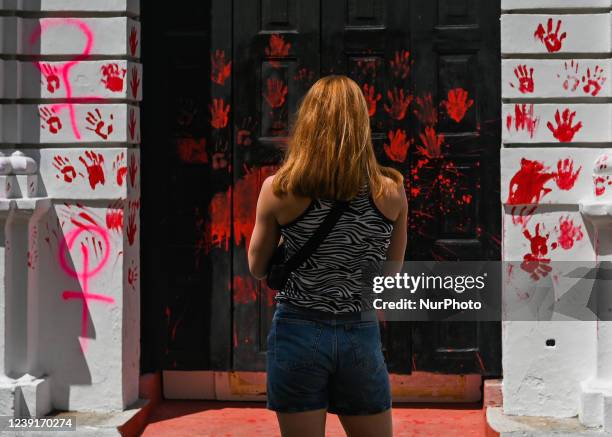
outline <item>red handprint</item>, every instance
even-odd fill
[[[130,88],[131,90],[132,96],[135,100],[137,97],[140,84],[139,69],[135,66],[133,66],[131,70]]]
[[[284,37],[280,35],[276,34],[271,34],[269,41],[269,46],[265,48],[265,52],[267,56],[272,57],[284,57],[288,56],[291,46],[290,42],[285,43]]]
[[[374,116],[376,112],[377,108],[377,102],[381,100],[382,97],[380,93],[376,94],[375,89],[373,85],[371,86],[366,83],[363,86],[363,92],[367,102],[368,106],[368,112],[370,117]]]
[[[62,175],[65,182],[70,183],[77,177],[77,173],[69,158],[67,157],[62,157],[58,155],[53,157],[53,166],[60,171]],[[60,178],[59,173],[55,178]]]
[[[533,93],[534,89],[534,81],[533,77],[534,69],[533,67],[528,69],[527,66],[523,64],[514,69],[514,73],[519,81],[519,91],[524,94],[529,93]],[[511,87],[515,87],[514,83],[510,83]]]
[[[104,83],[106,88],[111,91],[116,92],[122,92],[124,85],[124,78],[127,71],[128,70],[120,68],[118,64],[114,63],[109,63],[101,67],[102,76],[101,82]]]
[[[136,157],[133,153],[130,157],[129,172],[129,178],[130,184],[132,188],[135,186],[138,167]]]
[[[46,125],[52,134],[57,134],[62,128],[62,124],[59,116],[55,115],[55,109],[46,107],[42,106],[44,107],[39,107],[39,114],[41,119],[46,122]],[[44,124],[40,127],[45,128]]]
[[[136,114],[134,110],[135,109],[130,108],[130,117],[128,125],[129,135],[130,133],[130,139],[133,140],[135,139],[136,129]]]
[[[267,80],[267,88],[264,97],[268,103],[272,108],[276,108],[280,107],[284,105],[286,96],[288,91],[288,87],[284,83],[283,81],[275,78],[271,78]]]
[[[138,34],[135,26],[132,26],[130,33],[129,41],[130,49],[131,56],[136,56],[137,49],[138,45]]]
[[[556,28],[553,32],[553,19],[549,18],[547,22],[547,29],[545,30],[543,25],[540,23],[534,33],[534,37],[538,39],[544,43],[548,52],[552,53],[554,52],[558,52],[562,47],[563,40],[567,37],[566,32],[563,32],[560,36],[559,33],[562,21],[558,19]]]
[[[555,175],[555,181],[558,187],[563,190],[569,190],[573,187],[582,167],[579,167],[574,173],[573,166],[573,160],[569,158],[558,160],[557,167],[557,172]]]
[[[131,246],[134,244],[137,230],[136,218],[137,216],[138,210],[140,206],[140,200],[134,201],[129,201],[129,212],[128,223],[126,231],[127,236],[129,245]]]
[[[592,77],[590,68],[587,68],[587,72],[586,76],[582,75],[582,82],[584,83],[583,90],[586,93],[592,96],[596,96],[600,91],[602,87],[606,80],[606,77],[603,76],[604,72],[600,66],[596,66],[594,70]]]
[[[547,126],[553,134],[556,139],[561,142],[571,142],[574,136],[582,127],[582,122],[579,122],[575,125],[573,125],[573,121],[576,114],[575,110],[571,113],[569,109],[565,109],[561,116],[558,109],[555,115],[556,128],[549,120]]]
[[[104,186],[105,182],[105,178],[103,166],[104,162],[104,158],[102,154],[91,151],[86,151],[85,156],[88,161],[85,160],[83,156],[79,157],[79,161],[84,165],[87,170],[89,182],[92,189],[95,189],[98,183]]]
[[[46,80],[47,84],[47,90],[51,93],[53,93],[60,88],[60,80],[58,75],[59,73],[58,68],[49,64],[41,64],[41,71]]]
[[[403,89],[399,89],[395,87],[392,92],[390,89],[387,93],[387,95],[392,105],[383,104],[385,109],[389,115],[391,117],[396,120],[401,120],[405,118],[407,108],[413,99],[413,95],[405,95]]]
[[[400,163],[405,161],[409,147],[411,142],[407,140],[406,132],[398,128],[395,133],[391,131],[387,134],[390,141],[389,145],[385,143],[384,146],[384,150],[388,157],[392,160]]]
[[[410,59],[410,52],[405,50],[397,51],[395,53],[394,59],[390,61],[390,65],[393,75],[402,79],[404,79],[408,76],[412,62]]]
[[[211,124],[214,128],[219,129],[226,127],[228,120],[228,114],[230,109],[230,105],[225,106],[223,98],[219,99],[213,99],[213,105],[209,105],[209,109],[211,113]]]
[[[229,77],[231,73],[231,67],[232,61],[226,62],[225,57],[225,52],[222,50],[216,50],[214,54],[211,54],[211,80],[216,83],[223,86],[225,82]]]
[[[463,119],[467,111],[473,104],[473,99],[468,99],[468,92],[461,88],[457,88],[449,90],[447,100],[443,100],[442,104],[446,109],[447,113],[451,119],[458,123]]]
[[[106,225],[109,230],[113,231],[121,232],[123,227],[124,212],[123,211],[123,201],[119,200],[112,203],[108,208],[106,212]]]
[[[565,90],[569,90],[573,92],[577,89],[580,83],[579,74],[578,76],[579,62],[572,60],[569,65],[567,61],[564,64],[565,74],[565,78],[563,82],[563,87]],[[557,77],[561,78],[561,74],[557,74]]]
[[[125,155],[123,151],[117,154],[112,166],[113,170],[116,174],[117,185],[122,186],[128,169],[125,160]]]
[[[100,111],[97,107],[93,112],[88,112],[86,119],[89,125],[85,128],[96,133],[101,139],[107,140],[110,135],[113,131],[113,127],[112,122],[114,118],[113,114],[110,115],[108,125],[103,119]]]
[[[415,101],[415,105],[416,107],[413,112],[422,124],[432,127],[436,125],[438,121],[438,111],[436,106],[434,105],[431,93],[429,93],[423,97],[418,96]]]
[[[434,158],[438,158],[442,156],[441,147],[444,141],[444,134],[437,134],[434,128],[429,126],[425,128],[425,133],[420,133],[420,138],[423,145],[417,145],[417,150],[424,156],[431,159]]]
[[[547,241],[550,234],[540,235],[540,225],[538,222],[535,229],[535,235],[532,236],[529,230],[525,229],[523,233],[525,237],[529,240],[531,253],[526,253],[520,267],[525,271],[530,274],[531,278],[536,281],[545,276],[553,269],[548,265],[550,262],[550,258],[543,257],[548,253]]]
[[[516,131],[525,130],[529,133],[530,137],[533,137],[539,123],[539,118],[534,115],[534,104],[515,104],[515,112],[514,119],[512,115],[507,115],[506,126],[509,132],[511,128],[514,120],[514,126]]]

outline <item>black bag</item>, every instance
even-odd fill
[[[275,290],[281,290],[285,285],[291,272],[298,268],[318,247],[336,224],[342,214],[348,208],[348,202],[336,201],[323,221],[311,237],[306,242],[292,257],[285,261],[286,251],[285,244],[281,243],[275,251],[269,263],[266,280],[268,287]]]

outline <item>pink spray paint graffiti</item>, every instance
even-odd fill
[[[73,99],[72,85],[69,76],[72,68],[82,61],[88,59],[94,43],[93,33],[87,24],[83,21],[72,18],[48,18],[41,21],[40,26],[30,35],[29,44],[32,46],[38,42],[46,31],[51,27],[64,26],[73,26],[80,30],[85,37],[86,43],[81,54],[77,55],[71,60],[63,64],[60,68],[53,71],[39,61],[34,61],[34,65],[38,68],[42,75],[47,78],[48,83],[53,83],[53,89],[56,90],[60,85],[56,78],[58,73],[61,77],[61,81],[65,89],[65,97],[67,102],[54,104],[49,106],[50,111],[55,114],[59,114],[60,110],[67,109],[68,111],[73,133],[76,139],[81,139],[81,135],[77,123]],[[86,96],[87,99],[99,101],[102,100],[99,96]]]
[[[84,353],[87,348],[87,328],[89,304],[90,300],[111,304],[115,303],[115,299],[111,296],[90,292],[90,280],[97,276],[107,264],[110,253],[110,240],[107,231],[103,228],[97,225],[80,223],[79,226],[70,231],[60,243],[58,256],[60,265],[63,271],[69,276],[79,281],[81,285],[82,290],[63,290],[62,295],[63,300],[76,299],[82,299],[81,331],[79,341]],[[71,266],[67,258],[70,254],[70,250],[76,245],[78,240],[82,256],[82,267],[79,271],[76,267]],[[99,257],[99,262],[95,265],[90,265],[90,247],[86,242],[78,238],[85,232],[92,236],[94,248]],[[100,249],[100,253],[97,252],[96,243],[94,240],[96,234],[99,239],[98,246]]]

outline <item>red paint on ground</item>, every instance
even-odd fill
[[[167,400],[162,402],[153,409],[143,433],[142,437],[190,437],[197,435],[216,437],[255,437],[260,436],[271,437],[280,435],[275,413],[266,409],[264,403],[193,401],[181,401]],[[479,404],[442,405],[405,404],[393,406],[394,437],[452,437],[485,437],[485,417]],[[327,414],[326,437],[342,437],[346,435],[336,415]]]

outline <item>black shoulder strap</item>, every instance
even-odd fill
[[[309,258],[324,240],[340,218],[342,214],[348,207],[348,202],[342,201],[336,201],[323,221],[312,235],[300,249],[285,262],[285,271],[287,274],[298,268],[301,264]]]

